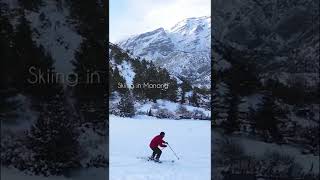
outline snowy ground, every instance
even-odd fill
[[[275,151],[281,154],[288,155],[294,157],[296,162],[303,168],[304,172],[308,172],[313,165],[312,172],[318,174],[319,172],[319,156],[315,156],[311,154],[302,154],[300,149],[299,148],[288,145],[278,145],[274,143],[268,143],[255,140],[241,137],[234,137],[233,139],[241,144],[244,149],[244,150],[248,155],[252,155],[257,157],[261,157],[262,156],[268,151]]]
[[[244,151],[245,154],[251,157],[254,157],[258,159],[263,157],[264,156],[266,152],[277,152],[282,155],[287,155],[292,156],[295,160],[295,162],[299,164],[302,168],[302,169],[305,173],[309,173],[310,172],[310,168],[313,167],[312,172],[316,174],[319,174],[319,163],[320,158],[319,156],[315,156],[311,154],[303,154],[301,153],[301,149],[298,147],[287,145],[280,145],[273,143],[268,143],[260,141],[259,140],[246,137],[237,135],[230,136],[222,133],[217,129],[213,129],[212,133],[213,141],[215,141],[215,145],[217,145],[217,149],[219,149],[219,144],[221,140],[226,140],[224,139],[229,138],[238,143]],[[214,156],[220,156],[221,158],[221,154],[218,154],[215,152]]]
[[[110,160],[109,170],[110,174],[110,180],[187,180],[209,180],[211,172],[211,140],[210,121],[184,120],[179,120],[157,119],[153,117],[143,116],[137,116],[133,118],[121,118],[110,114],[109,134],[110,138],[110,152],[109,156]],[[139,159],[136,157],[149,156],[152,152],[149,146],[150,140],[161,131],[167,132],[164,140],[168,142],[180,158],[178,161],[169,148],[165,148],[161,157],[162,160],[175,160],[175,163],[164,163],[160,164]]]
[[[83,169],[78,171],[71,174],[71,177],[55,176],[51,176],[47,177],[41,176],[28,175],[16,169],[7,168],[5,167],[1,167],[1,180],[50,180],[86,180],[90,179],[95,180],[107,180],[107,174],[108,176],[106,169],[102,168],[97,168]]]

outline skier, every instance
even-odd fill
[[[165,135],[165,133],[163,132],[161,132],[160,135],[155,136],[151,141],[149,146],[151,146],[149,147],[153,150],[152,157],[151,155],[150,159],[156,161],[156,162],[160,162],[159,159],[162,153],[162,152],[159,148],[158,146],[162,147],[166,147],[168,146],[164,144],[168,144],[167,142],[163,140],[163,139]]]

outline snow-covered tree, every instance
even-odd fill
[[[193,89],[192,88],[192,87],[189,81],[184,78],[181,77],[182,81],[181,86],[180,84],[181,88],[181,98],[180,103],[183,104],[185,103],[186,99],[185,95],[187,94],[185,93]]]
[[[158,110],[155,114],[156,117],[161,118],[175,118],[173,113],[171,113],[168,109],[164,108],[160,108],[162,109],[158,109]]]
[[[189,99],[189,103],[190,101],[191,105],[198,107],[199,105],[199,98],[198,93],[194,90],[190,98]]]
[[[192,117],[192,113],[189,111],[187,109],[184,105],[179,105],[178,109],[176,111],[176,115],[181,119],[191,119]]]
[[[43,108],[38,118],[27,135],[27,145],[29,149],[33,152],[34,156],[34,164],[32,168],[29,168],[36,174],[42,174],[46,175],[53,174],[61,174],[80,166],[79,161],[78,155],[79,151],[77,138],[78,134],[75,127],[76,123],[72,116],[70,116],[66,108],[67,107],[61,93],[59,93],[53,97],[52,97],[50,101],[42,106]]]
[[[213,89],[212,101],[213,121],[214,125],[220,126],[222,122],[226,121],[226,120],[228,116],[228,111],[230,103],[228,103],[228,101],[230,98],[228,95],[230,94],[230,90],[228,85],[222,82],[220,83],[216,83],[213,87],[214,91]]]
[[[121,99],[118,105],[118,109],[119,109],[120,116],[125,117],[131,117],[135,115],[134,102],[132,97],[130,93],[129,92],[124,94],[121,97]]]
[[[207,118],[203,111],[202,111],[195,109],[194,111],[193,109],[192,115],[193,113],[192,118],[195,119],[203,119]]]

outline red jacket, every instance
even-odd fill
[[[155,148],[159,146],[164,147],[168,147],[162,143],[165,143],[164,139],[163,141],[163,136],[159,135],[155,136],[151,141],[149,146],[151,147],[149,148]]]

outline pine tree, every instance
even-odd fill
[[[258,71],[256,68],[256,62],[252,55],[248,52],[244,51],[240,51],[233,49],[229,53],[227,59],[232,65],[231,69],[223,73],[218,73],[216,76],[220,77],[218,78],[223,78],[230,86],[233,91],[240,95],[248,95],[253,92],[255,92],[260,85],[260,83],[258,79]]]
[[[133,83],[136,87],[132,91],[135,98],[140,99],[145,99],[145,95],[144,90],[141,86],[142,86],[145,81],[146,83],[146,69],[144,69],[142,62],[141,62],[137,59],[136,59],[132,61],[132,65],[134,69],[135,75],[133,79]]]
[[[11,120],[16,118],[18,116],[17,111],[21,105],[21,104],[18,100],[14,99],[8,99],[13,97],[17,94],[9,92],[4,92],[5,90],[1,92],[1,89],[0,91],[0,119],[2,123],[9,122],[9,124]]]
[[[180,104],[184,104],[185,102],[185,94],[187,94],[183,91],[181,91],[181,95]]]
[[[44,104],[40,115],[35,123],[30,130],[27,135],[28,143],[28,147],[33,151],[34,155],[34,167],[32,168],[35,174],[42,174],[47,175],[51,174],[55,175],[59,175],[69,170],[80,167],[79,160],[77,134],[75,127],[75,121],[66,108],[67,107],[64,100],[61,92],[59,92],[49,100],[48,103]]]
[[[197,101],[199,101],[199,97],[196,91],[197,90],[194,90],[191,97],[190,96],[190,100],[189,100],[192,105],[198,107],[199,106],[199,102]]]
[[[165,84],[166,83],[169,81],[170,81],[170,76],[168,72],[164,69],[158,68],[158,73],[157,77],[158,75],[157,83],[161,84]],[[159,97],[159,99],[164,99],[168,98],[168,92],[171,90],[165,88],[161,88],[159,94],[160,92]]]
[[[0,24],[1,28],[0,35],[0,51],[1,55],[0,68],[0,89],[5,88],[6,88],[10,85],[12,85],[12,80],[16,72],[14,69],[16,62],[15,63],[16,58],[14,57],[13,38],[13,28],[9,20],[6,16],[2,14],[2,11],[0,11]]]
[[[136,73],[133,79],[133,84],[138,87],[133,89],[133,93],[136,98],[139,99],[145,99],[146,95],[145,94],[144,88],[142,87],[144,82],[145,82],[145,72],[141,69],[136,69]]]
[[[214,84],[213,89],[212,103],[212,107],[215,107],[212,109],[213,113],[213,118],[214,124],[218,126],[222,124],[221,123],[227,120],[228,113],[230,105],[229,101],[230,99],[230,88],[227,84],[223,83],[218,83],[218,82]]]
[[[181,87],[183,91],[187,92],[192,90],[192,88],[191,84],[187,79],[183,78],[182,79],[181,77],[182,81]]]
[[[129,92],[126,93],[121,96],[121,99],[118,105],[119,110],[120,112],[120,116],[125,117],[133,117],[135,115],[134,102]]]
[[[239,100],[238,96],[233,94],[231,99],[229,101],[229,105],[230,103],[229,109],[227,113],[228,115],[226,121],[223,122],[222,126],[225,130],[226,133],[229,134],[234,132],[238,130],[239,130],[239,119],[238,108]]]
[[[251,128],[250,133],[253,135],[255,135],[256,131],[256,113],[255,109],[254,109],[251,107],[249,107],[248,118],[248,119],[251,124]]]
[[[178,109],[176,111],[177,116],[181,119],[191,119],[192,117],[192,113],[188,111],[186,107],[185,106],[180,104],[178,107]]]
[[[146,80],[145,83],[154,84],[158,84],[159,82],[158,72],[157,69],[154,64],[150,64],[149,68],[147,68],[145,78],[146,76]],[[160,89],[156,88],[150,88],[146,87],[145,89],[144,87],[144,92],[147,98],[155,102],[156,102],[156,100],[160,98]]]
[[[20,5],[24,8],[28,10],[34,10],[34,11],[38,10],[41,5],[42,5],[43,1],[44,0],[18,0]]]
[[[105,59],[105,50],[104,46],[101,42],[93,38],[89,38],[82,42],[80,49],[76,52],[75,56],[75,60],[72,62],[74,66],[74,73],[77,74],[77,78],[78,82],[74,89],[74,92],[76,100],[76,105],[80,110],[80,114],[82,114],[84,123],[87,122],[94,123],[97,128],[104,128],[106,124],[107,114],[105,113],[107,109],[107,104],[105,98],[109,92],[108,84],[107,79],[108,75],[107,62]]]
[[[168,88],[164,88],[160,89],[160,97],[158,98],[165,99],[176,102],[178,94],[178,85],[176,79],[172,78],[171,77],[169,73],[166,69],[159,68],[158,73],[158,83],[161,84],[168,84]]]
[[[82,114],[84,122],[94,123],[95,128],[103,129],[106,125],[107,113],[106,113],[108,105],[105,98],[109,92],[108,81],[108,74],[105,45],[107,44],[105,31],[107,31],[106,21],[104,11],[103,3],[98,0],[83,1],[81,0],[66,0],[70,8],[70,20],[74,22],[75,27],[78,32],[84,39],[75,55],[75,60],[73,63],[74,67],[74,71],[78,76],[79,81],[77,86],[75,88],[74,92],[76,100],[76,105]]]
[[[113,80],[114,78],[113,74],[113,70],[110,65],[110,62],[109,64],[109,81],[107,82],[109,82],[108,86],[109,84],[108,88],[109,92],[109,97],[113,91],[114,93],[114,87],[115,85]]]
[[[14,78],[13,77],[14,86],[24,92],[37,96],[41,95],[46,96],[53,89],[52,86],[54,86],[56,82],[47,81],[56,78],[52,78],[54,73],[53,61],[50,54],[46,53],[43,46],[37,46],[35,41],[32,38],[32,32],[30,26],[30,24],[24,16],[20,16],[19,23],[14,34],[14,45],[15,54],[14,59],[15,63],[15,67],[16,72]],[[42,75],[44,83],[40,77]],[[32,75],[30,72],[32,69]],[[36,77],[33,75],[36,74]]]
[[[148,116],[153,116],[152,113],[151,107],[150,110],[148,112]]]
[[[106,38],[107,27],[106,22],[107,22],[105,14],[104,3],[103,3],[99,0],[92,0],[88,1],[78,0],[66,0],[70,7],[71,13],[70,11],[71,20],[74,21],[77,27],[76,27],[78,31],[82,36],[87,38],[90,39],[95,39],[100,41],[104,41]],[[108,42],[104,42],[102,43],[106,43]]]
[[[119,71],[117,67],[116,66],[113,72],[113,79],[112,81],[113,89],[118,92],[122,94],[124,94],[128,92],[130,90],[125,86],[127,85],[125,79],[121,76]]]
[[[185,96],[186,92],[191,91],[192,89],[192,87],[189,81],[181,77],[182,81],[182,82],[181,86],[180,84],[182,92],[181,93],[181,99],[180,103],[183,104],[185,103]]]
[[[255,125],[257,130],[260,130],[264,133],[262,134],[266,139],[270,137],[268,137],[268,133],[270,133],[272,137],[278,139],[280,134],[279,133],[278,124],[279,126],[280,120],[279,122],[279,117],[283,116],[283,112],[277,110],[280,108],[275,104],[275,100],[271,95],[267,95],[265,96],[264,96],[261,104],[258,110],[256,117],[256,123]]]
[[[177,101],[178,93],[178,85],[176,80],[174,79],[170,79],[169,82],[169,87],[167,91],[167,99],[172,101],[175,102]]]
[[[129,57],[127,53],[121,51],[117,51],[119,52],[115,53],[114,57],[115,63],[119,65],[123,63],[123,61],[127,60]]]
[[[87,39],[81,43],[80,49],[76,52],[75,56],[75,60],[72,62],[74,66],[74,71],[78,76],[79,81],[78,84],[78,93],[91,94],[98,94],[96,93],[102,94],[106,93],[107,79],[107,63],[105,60],[105,52],[104,54],[105,49],[103,44],[94,39]]]

